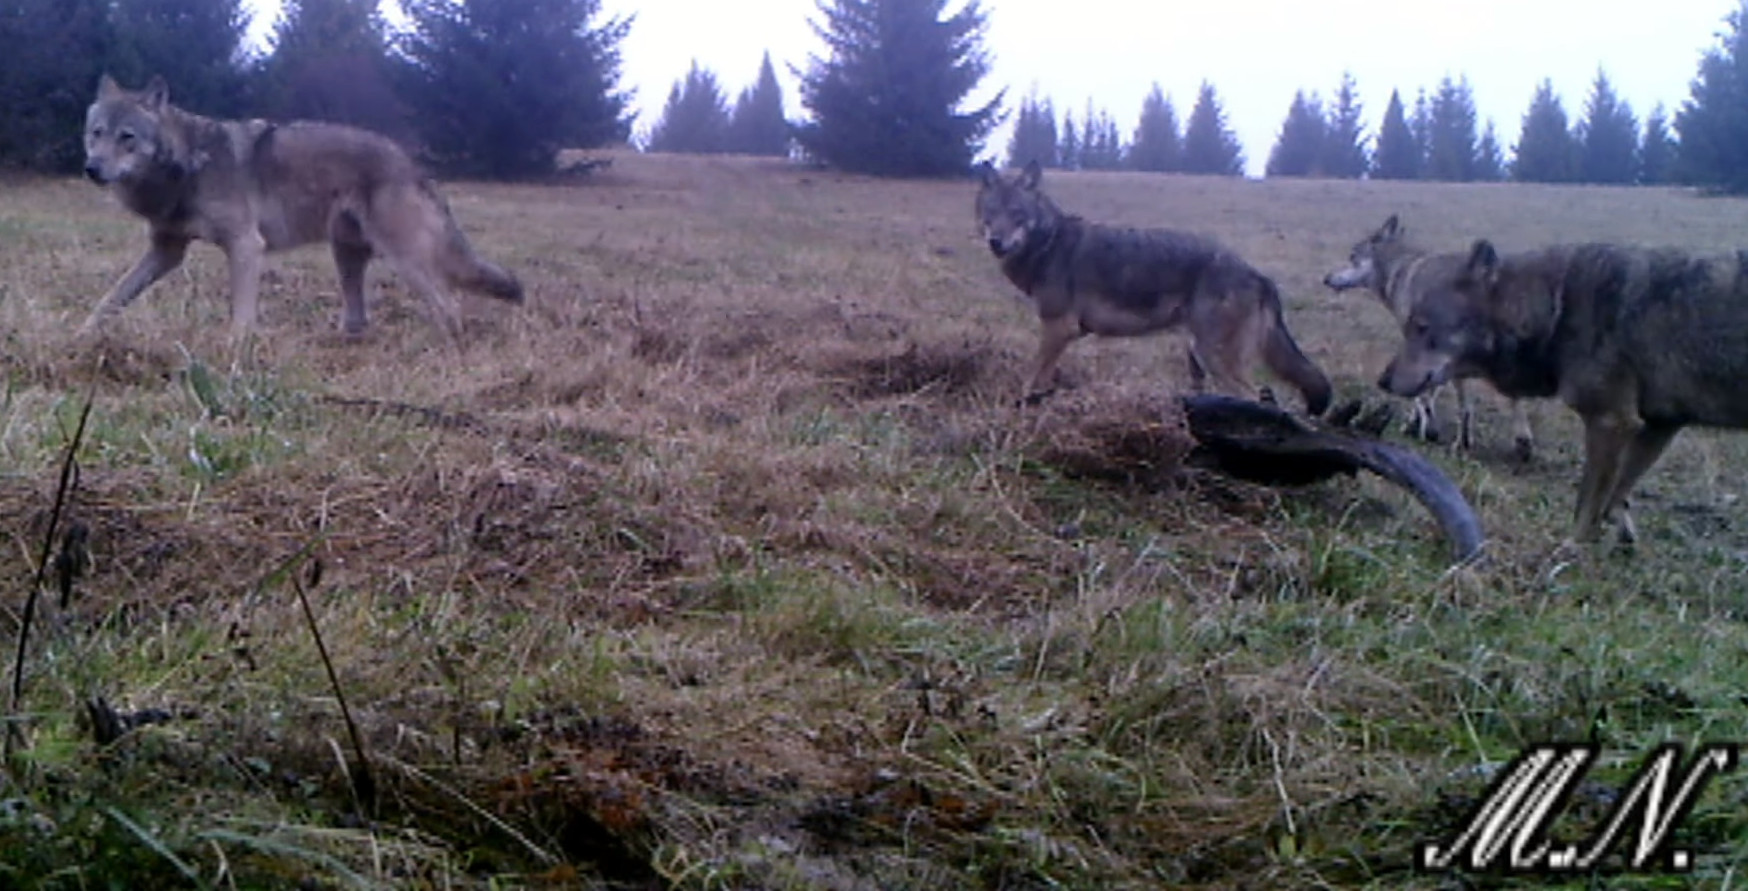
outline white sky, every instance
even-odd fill
[[[1491,118],[1508,153],[1537,82],[1550,77],[1571,118],[1578,119],[1599,65],[1640,118],[1659,101],[1672,112],[1686,99],[1701,53],[1714,44],[1737,0],[1522,0],[1098,0],[983,0],[991,23],[986,41],[994,62],[985,93],[1007,87],[1010,108],[1034,89],[1080,119],[1088,101],[1110,112],[1128,137],[1150,85],[1158,81],[1186,119],[1202,79],[1213,82],[1254,173],[1261,171],[1295,89],[1315,89],[1327,98],[1346,69],[1357,79],[1369,131],[1374,133],[1393,86],[1411,108],[1417,88],[1433,89],[1443,76],[1469,76],[1483,125]],[[623,49],[623,85],[635,89],[639,131],[654,122],[670,88],[695,59],[715,72],[731,98],[754,80],[762,53],[770,51],[792,117],[802,114],[789,64],[799,66],[824,49],[808,24],[819,17],[814,0],[601,0],[606,15],[636,15]],[[251,0],[263,12],[255,26],[261,30],[277,11],[277,0]],[[986,153],[1005,154],[1006,129],[990,137]]]

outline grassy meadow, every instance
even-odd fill
[[[560,185],[448,185],[450,203],[479,250],[520,274],[531,298],[521,309],[469,297],[465,350],[451,351],[388,269],[372,268],[372,333],[357,341],[337,334],[338,292],[326,249],[311,247],[269,260],[259,336],[230,344],[222,255],[206,245],[90,343],[69,333],[143,246],[143,228],[98,189],[77,180],[8,180],[0,197],[0,580],[0,638],[10,659],[49,522],[61,462],[88,391],[95,395],[64,520],[87,530],[90,565],[65,601],[51,583],[36,610],[0,801],[0,887],[419,888],[1514,888],[1521,880],[1413,874],[1414,845],[1450,835],[1499,764],[1533,741],[1597,741],[1609,755],[1592,803],[1658,742],[1748,741],[1748,436],[1686,431],[1636,495],[1637,552],[1562,549],[1579,469],[1576,423],[1560,405],[1535,403],[1536,459],[1514,461],[1505,402],[1481,386],[1477,450],[1417,445],[1463,488],[1489,532],[1486,563],[1452,572],[1432,519],[1406,494],[1372,477],[1274,491],[1180,464],[1190,447],[1175,396],[1188,385],[1181,337],[1076,343],[1062,366],[1067,388],[1039,407],[1015,408],[1036,341],[1036,319],[998,273],[971,222],[972,182],[878,182],[762,161],[623,155],[595,176]],[[1386,399],[1372,384],[1396,345],[1392,318],[1370,294],[1326,292],[1320,278],[1392,212],[1422,245],[1458,251],[1483,234],[1505,249],[1595,238],[1727,251],[1748,243],[1748,204],[1672,190],[1215,179],[1052,172],[1044,184],[1066,209],[1103,221],[1201,230],[1229,243],[1283,286],[1290,328],[1346,398]],[[1732,773],[1713,784],[1677,837],[1698,856],[1694,877],[1614,877],[1612,887],[1731,887],[1748,863],[1748,781]],[[370,761],[360,766],[297,593],[302,588]],[[1578,838],[1598,807],[1581,807],[1561,827]],[[124,720],[121,738],[99,746],[108,709]]]

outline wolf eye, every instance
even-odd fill
[[[133,131],[124,129],[117,134],[117,142],[124,147],[130,147],[136,142],[136,135]]]
[[[96,125],[90,128],[90,136],[94,138],[101,138],[105,131],[103,126],[99,125]]]

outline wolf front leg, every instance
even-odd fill
[[[154,233],[147,250],[97,304],[79,330],[80,335],[89,335],[99,330],[106,319],[118,312],[166,274],[179,266],[184,259],[189,242],[187,238]]]
[[[1520,399],[1512,399],[1510,407],[1513,422],[1514,440],[1514,454],[1519,461],[1526,463],[1534,458],[1534,432],[1530,422],[1529,413],[1524,401]]]
[[[241,337],[250,331],[257,321],[260,280],[265,252],[265,240],[257,230],[250,229],[223,245],[228,261],[231,304],[231,333],[233,337]]]
[[[1027,404],[1035,404],[1054,391],[1053,379],[1056,368],[1068,345],[1083,336],[1078,317],[1069,313],[1059,316],[1041,319],[1040,343],[1033,373],[1022,401]]]
[[[1637,418],[1614,412],[1584,416],[1585,458],[1574,517],[1574,536],[1580,543],[1596,542],[1600,535],[1600,529],[1626,465],[1629,448],[1643,426]]]

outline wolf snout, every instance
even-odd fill
[[[1417,379],[1403,379],[1410,377],[1400,371],[1396,362],[1392,361],[1384,370],[1377,381],[1377,385],[1380,389],[1398,396],[1411,398],[1419,396],[1429,386],[1431,375],[1425,375]]]
[[[95,162],[88,162],[84,168],[84,173],[87,178],[96,184],[103,185],[107,182],[102,169],[101,165]]]
[[[992,253],[999,257],[1006,253],[1005,245],[1001,239],[992,237],[986,241]]]

